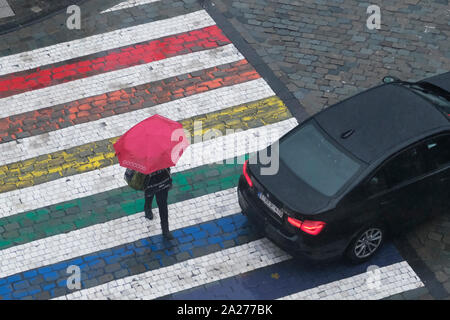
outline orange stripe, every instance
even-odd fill
[[[260,76],[245,59],[226,66],[219,66],[203,70],[201,73],[187,74],[172,78],[112,92],[83,99],[60,105],[29,112],[0,119],[0,144],[21,138],[40,134],[83,123],[152,106],[210,90],[220,87],[229,86],[260,78]]]

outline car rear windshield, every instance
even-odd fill
[[[360,164],[352,159],[329,142],[323,134],[311,123],[304,126],[294,133],[286,137],[280,144],[280,159],[296,176],[317,191],[327,196],[333,196],[353,177],[360,168]]]
[[[432,103],[446,116],[450,119],[450,94],[430,84],[426,83],[414,83],[416,84],[405,83],[404,86],[408,87],[408,88],[424,98]]]

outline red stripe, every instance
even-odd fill
[[[0,143],[2,143],[57,130],[63,128],[145,108],[208,91],[218,87],[230,86],[260,78],[260,76],[252,66],[245,59],[230,64],[208,68],[194,74],[188,74],[111,92],[67,103],[20,114],[0,119]]]
[[[217,47],[223,45],[228,44],[231,42],[216,25],[181,34],[147,42],[131,46],[104,52],[104,55],[98,54],[86,56],[73,63],[63,64],[56,67],[51,66],[10,74],[0,77],[0,99],[17,94],[63,83],[107,72],[126,68],[137,65],[153,62],[174,56]]]

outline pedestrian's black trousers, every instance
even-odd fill
[[[167,202],[169,189],[165,189],[160,191],[155,194],[150,193],[146,191],[145,194],[145,202],[144,209],[145,213],[150,212],[152,207],[152,202],[155,195],[156,195],[156,201],[159,209],[159,213],[161,222],[161,226],[163,233],[169,233],[168,210],[168,204]]]

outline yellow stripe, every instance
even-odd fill
[[[94,170],[118,163],[114,152],[113,145],[119,137],[94,142],[61,151],[2,166],[0,166],[0,193],[27,187],[61,178]],[[228,108],[212,113],[197,116],[180,121],[184,128],[191,132],[191,138],[204,134],[207,130],[215,129],[224,134],[226,129],[246,129],[258,127],[288,119],[292,117],[287,108],[279,98],[277,96],[246,104]],[[202,130],[193,133],[194,121],[202,121]]]

